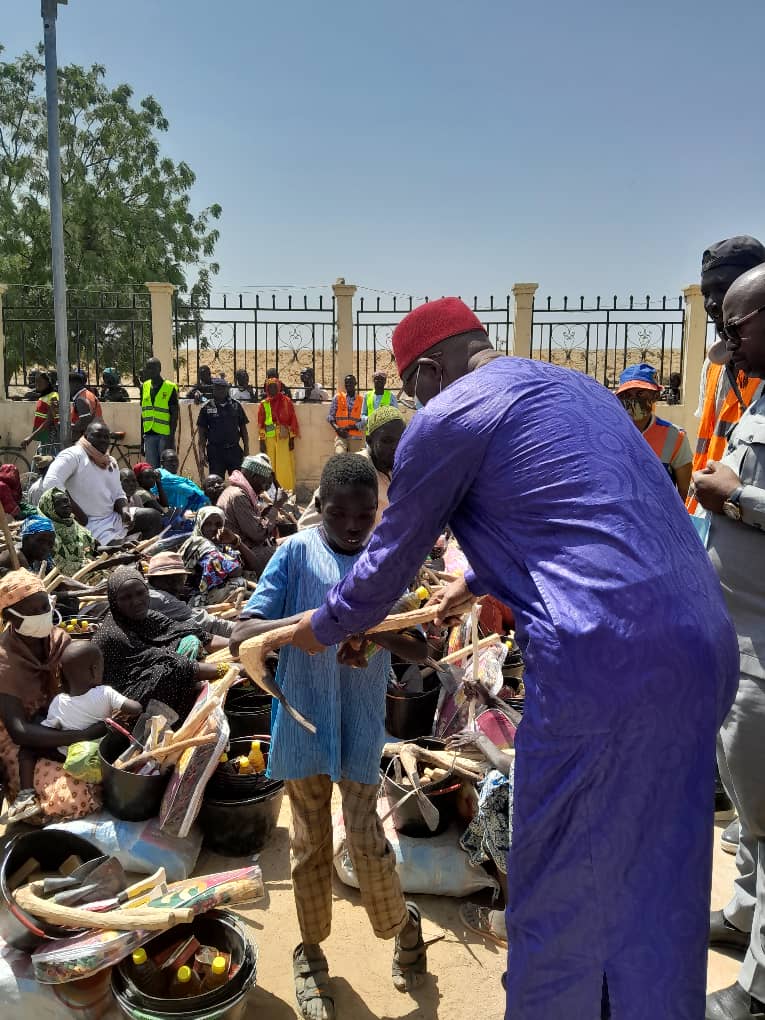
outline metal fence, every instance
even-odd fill
[[[331,389],[334,385],[336,342],[336,313],[334,296],[329,292],[311,296],[281,292],[268,295],[214,295],[201,302],[192,302],[177,295],[173,302],[174,341],[178,355],[178,380],[181,385],[195,383],[201,364],[209,365],[214,374],[223,374],[232,382],[237,370],[246,369],[254,386],[262,383],[267,369],[276,368],[287,385],[299,387],[301,370],[312,367],[318,383]]]
[[[658,370],[659,380],[664,385],[670,385],[670,375],[682,373],[685,338],[684,333],[684,303],[682,297],[653,299],[649,296],[639,300],[631,297],[621,304],[616,296],[610,302],[598,297],[593,305],[585,303],[584,296],[573,302],[564,297],[561,305],[554,306],[551,298],[534,302],[531,351],[532,357],[581,371],[596,378],[606,386],[615,387],[621,372],[627,365],[639,362],[648,362]]]
[[[357,300],[354,321],[354,341],[356,374],[360,389],[371,389],[373,372],[379,369],[388,372],[390,386],[400,385],[392,350],[392,334],[401,319],[417,305],[428,301],[427,296],[421,299],[410,296],[389,295],[385,297],[361,297]],[[495,348],[506,354],[513,353],[513,308],[510,295],[500,298],[490,297],[482,301],[476,296],[468,303],[484,325]]]
[[[106,291],[86,292],[73,290],[67,294],[67,312],[70,364],[84,370],[92,384],[98,383],[103,368],[113,366],[119,369],[128,385],[137,381],[138,372],[146,359],[151,356],[152,342],[150,297],[146,291]],[[3,300],[3,318],[5,337],[6,388],[28,386],[29,371],[36,366],[55,367],[55,333],[52,292],[50,288],[34,287],[10,287]]]

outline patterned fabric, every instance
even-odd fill
[[[39,796],[41,808],[46,821],[66,821],[80,818],[100,810],[102,805],[101,785],[88,784],[69,775],[65,772],[62,765],[45,759],[41,759],[36,762],[34,777],[34,787]]]
[[[477,813],[460,840],[460,844],[467,854],[471,863],[478,866],[490,860],[502,874],[507,874],[507,857],[512,838],[513,769],[508,778],[497,770],[490,770],[480,785]]]
[[[507,1015],[515,1020],[552,1016],[597,1017],[605,972],[614,1017],[693,1019],[703,1016],[709,914],[715,735],[733,699],[738,676],[737,644],[714,571],[667,473],[613,395],[585,374],[533,360],[499,357],[446,387],[409,424],[398,447],[388,509],[352,572],[333,590],[313,618],[313,630],[326,646],[383,618],[448,521],[473,569],[465,576],[474,592],[488,592],[512,608],[526,667],[526,709],[516,740],[512,859],[509,870]]]
[[[380,650],[363,671],[338,664],[334,647],[312,657],[289,645],[280,651],[276,680],[289,701],[318,727],[315,736],[306,732],[274,702],[269,772],[273,778],[297,779],[324,773],[334,781],[345,779],[372,785],[378,781],[380,760],[384,740],[385,700],[390,654]],[[300,532],[286,540],[271,558],[240,618],[282,619],[321,605],[332,586],[350,571],[359,556],[336,553],[327,546],[321,527]]]
[[[53,524],[56,535],[56,542],[54,550],[54,562],[63,575],[70,576],[79,570],[95,555],[97,543],[91,533],[79,524],[72,513],[68,518],[59,517],[54,510],[54,497],[63,495],[63,491],[54,487],[40,496],[39,509]]]
[[[129,619],[119,612],[116,597],[121,585],[142,575],[131,568],[123,567],[114,571],[107,584],[109,610],[93,640],[103,653],[105,681],[126,697],[139,701],[144,707],[151,698],[161,700],[175,710],[182,718],[187,715],[196,697],[196,665],[174,650],[185,636],[192,635],[207,645],[211,638],[210,633],[189,622],[177,623],[150,609],[142,620]]]
[[[328,937],[331,929],[333,837],[331,807],[332,782],[327,775],[316,775],[286,782],[291,808],[290,842],[292,857],[292,882],[302,942],[318,944]],[[348,848],[359,883],[362,901],[376,936],[382,939],[391,939],[404,928],[408,920],[406,906],[395,866],[395,855],[386,838],[376,809],[378,786],[344,780],[339,783]]]
[[[12,606],[30,596],[44,591],[45,587],[41,578],[32,572],[23,568],[8,572],[0,580],[0,612]]]

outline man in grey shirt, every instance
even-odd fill
[[[697,499],[708,515],[708,552],[716,569],[739,640],[740,676],[737,698],[719,733],[718,764],[725,787],[731,792],[740,818],[741,831],[733,896],[724,909],[711,914],[710,942],[746,953],[737,983],[707,997],[706,1020],[749,1020],[753,1017],[765,1018],[765,754],[765,394],[762,384],[744,414],[729,433],[726,453],[720,462],[710,462],[692,477]],[[723,305],[724,333],[734,369],[754,378],[765,379],[765,264],[742,274],[729,290]]]
[[[224,620],[217,616],[209,614],[203,607],[192,609],[181,597],[188,572],[180,555],[172,552],[162,552],[152,557],[148,564],[147,577],[149,585],[149,608],[158,611],[173,620],[192,623],[216,635],[230,637],[234,626],[234,621]]]

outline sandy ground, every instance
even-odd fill
[[[429,948],[430,977],[415,998],[395,991],[390,980],[391,944],[378,941],[372,933],[357,892],[346,887],[334,877],[334,923],[332,935],[325,945],[339,1020],[452,1020],[479,1015],[482,1020],[501,1020],[505,1016],[500,979],[505,967],[504,952],[465,931],[458,914],[461,900],[423,896],[414,897],[423,911],[426,940],[443,930],[446,938]],[[261,1020],[287,1020],[295,1015],[290,953],[299,940],[290,886],[288,837],[289,807],[285,797],[276,831],[260,859],[267,891],[266,899],[259,905],[243,911],[259,949],[258,987],[252,994],[247,1013]],[[727,902],[735,872],[735,858],[719,850],[719,835],[723,825],[715,828],[715,852],[712,905],[716,910]],[[739,958],[715,951],[709,953],[708,991],[730,985],[737,977]],[[212,871],[226,865],[226,859],[203,851],[197,871]]]

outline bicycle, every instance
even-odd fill
[[[33,482],[37,480],[39,475],[32,470],[32,465],[21,446],[0,446],[0,464],[9,464],[13,465],[18,469],[21,483],[22,491],[25,497]]]
[[[111,443],[109,451],[119,465],[120,461],[127,468],[132,470],[134,463],[139,460],[141,452],[141,444],[127,444],[123,446],[121,441],[125,439],[126,434],[124,431],[110,432],[110,437]]]

